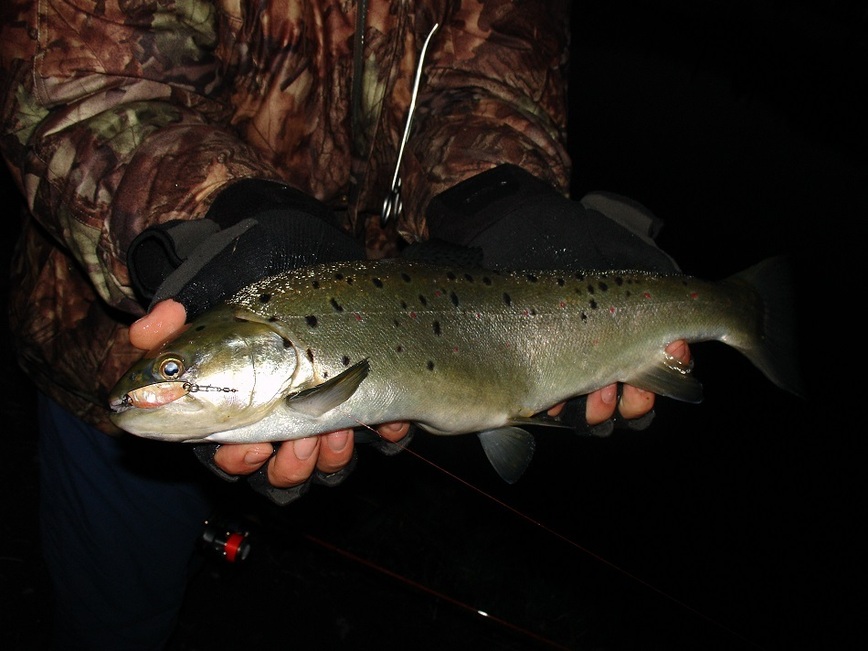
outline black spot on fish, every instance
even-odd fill
[[[376,277],[375,277],[371,279],[371,281],[375,287],[379,288],[383,288],[383,283],[381,279]]]
[[[343,280],[344,277],[342,273],[339,272],[334,274],[334,276],[336,280]]]
[[[318,318],[314,315],[309,315],[305,317],[306,323],[307,321],[308,326],[313,327],[317,327],[318,323]]]
[[[197,332],[199,332],[206,328],[206,326],[204,325],[200,325],[195,328],[196,333]]]
[[[531,282],[537,282],[538,278],[533,274],[529,273],[525,275],[526,279]]]
[[[319,281],[317,280],[313,280],[311,284],[312,288],[317,289],[320,287]]]
[[[560,277],[556,279],[557,284],[562,287],[563,286],[565,285],[565,279]]]
[[[450,299],[453,305],[457,307],[459,304],[459,299],[457,295],[453,290],[451,293],[450,291]]]
[[[587,314],[583,311],[582,310],[580,317],[582,321],[586,321],[588,318]]]
[[[401,277],[405,282],[409,283],[412,279],[411,278],[407,273],[403,272],[401,273]]]
[[[428,360],[427,365],[426,363],[427,370],[432,371],[434,370],[434,363],[432,360]]]
[[[441,336],[441,326],[439,321],[435,320],[432,325],[434,334],[437,336]]]
[[[452,272],[451,271],[446,273],[447,279],[454,281],[455,279],[456,281],[456,275]]]
[[[589,305],[591,308],[592,309],[597,309],[598,307],[598,305],[596,301],[592,299],[589,304]]]
[[[342,364],[346,367],[349,366],[350,362],[350,358],[348,356],[344,355],[341,359]]]
[[[310,362],[314,362],[314,354],[311,348],[307,348],[306,350],[306,354],[307,358]]]
[[[490,286],[492,283],[492,281],[490,277],[486,276],[485,275],[482,279],[483,284]]]
[[[280,320],[279,316],[275,315],[271,315],[268,319],[268,321],[272,323],[277,322]]]
[[[605,282],[601,281],[600,281],[598,285],[600,290],[604,292],[608,291],[608,286]]]
[[[271,300],[272,296],[272,294],[268,293],[263,293],[265,294],[260,294],[259,298],[259,302],[263,304],[267,303]]]
[[[400,345],[397,345],[395,349],[397,353],[402,353],[404,350],[403,346],[399,344]]]
[[[353,285],[354,281],[354,278],[352,277],[347,277],[346,280],[346,284],[349,285]]]
[[[510,295],[506,292],[504,292],[503,295],[503,299],[504,303],[508,306],[511,306],[511,299]]]
[[[464,276],[465,280],[469,282],[474,282],[475,279],[474,278],[471,274],[467,273],[465,273]]]
[[[537,311],[533,308],[532,307],[529,311],[530,316],[535,316],[537,315]]]
[[[405,310],[408,308],[408,304],[403,300],[401,300],[400,303],[401,309]]]
[[[400,327],[400,322],[398,319],[394,319],[393,322],[393,323],[396,327]]]
[[[587,290],[589,294],[593,295],[595,292],[595,287],[591,284],[590,283],[587,287]]]
[[[617,275],[614,279],[615,284],[618,286],[622,286],[624,282],[624,281],[623,277]]]
[[[340,312],[344,310],[343,306],[333,297],[330,299],[330,303],[335,311]]]
[[[427,300],[425,296],[420,294],[418,297],[419,301],[422,306],[427,306]]]
[[[586,277],[584,273],[579,272],[575,272],[574,277],[579,281],[583,281]]]

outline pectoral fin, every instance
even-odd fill
[[[533,456],[535,448],[535,440],[529,432],[516,427],[505,427],[479,432],[478,436],[482,444],[484,452],[494,468],[504,481],[511,484],[515,483],[525,471]]]
[[[286,398],[287,406],[291,409],[312,417],[319,417],[349,399],[356,391],[369,372],[369,363],[368,359],[363,359],[342,373],[314,387],[301,391]]]

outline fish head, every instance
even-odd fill
[[[282,398],[298,366],[296,351],[278,331],[260,320],[245,319],[242,309],[222,306],[197,318],[181,334],[149,352],[122,376],[110,394],[111,420],[123,430],[141,437],[175,441],[198,441],[212,434],[256,422]]]

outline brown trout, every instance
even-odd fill
[[[533,437],[521,426],[558,424],[541,413],[555,404],[614,382],[625,382],[674,399],[699,403],[703,390],[688,368],[665,354],[665,345],[680,338],[692,343],[716,339],[740,351],[775,384],[798,395],[799,389],[787,264],[774,257],[720,282],[710,282],[687,276],[625,271],[494,271],[433,265],[397,259],[323,264],[282,273],[251,284],[223,304],[195,319],[184,332],[147,355],[119,380],[111,396],[112,419],[120,428],[141,437],[186,442],[252,442],[289,440],[336,430],[393,421],[410,421],[432,434],[478,433],[489,458],[503,479],[513,483],[523,472],[533,452]]]

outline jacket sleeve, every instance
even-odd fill
[[[424,217],[430,199],[462,180],[507,162],[519,166],[566,194],[570,176],[570,162],[567,150],[567,70],[569,46],[569,2],[558,0],[554,2],[489,2],[460,2],[453,13],[447,12],[432,41],[426,58],[413,130],[401,171],[404,190],[404,213],[411,240],[426,236]]]
[[[4,3],[0,43],[0,148],[35,220],[82,265],[100,296],[112,305],[121,305],[132,296],[124,255],[130,242],[143,228],[159,222],[202,216],[215,192],[236,178],[255,176],[278,179],[277,174],[225,127],[216,50],[218,23],[214,4],[200,0],[151,3],[121,3],[92,0],[10,0]]]

